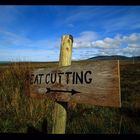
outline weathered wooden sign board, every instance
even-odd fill
[[[68,102],[73,101],[77,103],[82,103],[96,105],[104,106],[121,107],[120,83],[120,75],[119,62],[118,60],[115,60],[111,61],[85,61],[77,62],[76,65],[72,65],[65,67],[42,68],[40,68],[32,71],[28,73],[27,77],[26,86],[26,92],[29,96],[37,98],[46,96],[58,100],[56,101]]]

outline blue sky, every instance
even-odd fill
[[[37,5],[31,6],[16,6],[0,5],[0,61],[59,61],[60,46],[61,40],[61,36],[67,34],[71,34],[74,38],[72,58],[74,60],[81,60],[100,55],[115,55],[136,56],[140,55],[140,6],[63,6],[50,6],[46,5],[42,6]]]

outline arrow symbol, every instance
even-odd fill
[[[80,93],[80,92],[73,89],[71,91],[59,90],[53,90],[49,88],[45,88],[47,89],[46,93],[55,92],[68,92],[73,94],[71,95],[77,94],[75,93]]]

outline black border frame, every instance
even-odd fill
[[[0,0],[0,5],[140,5],[140,1],[138,0]]]

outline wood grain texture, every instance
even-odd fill
[[[44,75],[41,80],[41,84],[36,84],[29,85],[31,96],[46,95],[46,96],[57,100],[58,101],[68,102],[72,102],[88,104],[104,106],[121,107],[120,83],[119,62],[120,61],[115,60],[111,61],[92,61],[80,62],[79,60],[79,64],[75,65],[72,64],[71,66],[63,67],[58,67],[43,69],[38,69],[31,72],[30,71],[30,75],[32,74],[36,75],[40,74],[44,74]],[[88,84],[83,80],[83,84],[81,84],[78,80],[77,84],[73,84],[73,76],[69,75],[69,82],[68,84],[66,83],[67,77],[64,73],[61,78],[61,85],[60,82],[59,84],[60,80],[58,75],[54,84],[50,83],[46,85],[45,79],[45,75],[49,73],[55,74],[61,73],[72,72],[72,73],[76,72],[80,74],[82,70],[83,74],[87,72],[85,71],[90,71],[93,73],[91,74],[87,74],[86,77],[87,79],[92,78],[92,82]],[[56,93],[51,92],[46,94],[46,88],[49,88],[55,90],[59,89],[60,90],[64,90],[69,91],[73,89],[80,92],[73,95],[70,94],[72,93],[54,92]],[[34,81],[35,76],[31,78]]]
[[[60,104],[56,102],[55,101],[54,112],[53,123],[52,134],[65,134],[66,125],[67,113],[64,107]],[[61,45],[60,55],[59,62],[59,67],[66,66],[67,66],[71,65],[72,49],[73,37],[70,35],[64,35],[62,36]]]

